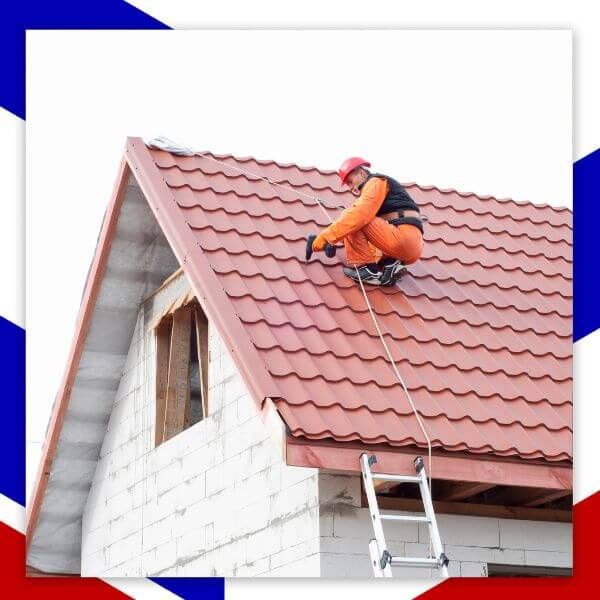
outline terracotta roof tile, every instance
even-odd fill
[[[572,215],[570,210],[405,184],[427,217],[424,256],[394,289],[371,289],[368,294],[399,368],[423,416],[434,446],[449,450],[561,461],[572,457]],[[227,165],[199,156],[178,156],[157,149],[149,151],[198,246],[204,254],[280,395],[274,400],[293,437],[422,446],[425,441],[414,416],[386,360],[359,288],[341,273],[341,257],[331,260],[319,255],[308,264],[303,261],[305,236],[329,224],[317,205],[294,191],[320,197],[333,219],[354,197],[340,189],[335,172],[227,155],[211,155]],[[293,191],[269,184],[261,176],[291,187]],[[260,177],[241,173],[232,167],[247,169]]]

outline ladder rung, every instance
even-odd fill
[[[391,474],[372,473],[372,478],[377,480],[396,481],[400,482],[417,483],[417,485],[421,481],[420,477],[412,476],[395,475]]]
[[[379,515],[381,519],[401,521],[414,522],[420,522],[429,523],[430,519],[425,516],[414,516],[400,515],[386,514],[384,513]]]
[[[392,566],[407,566],[437,568],[441,565],[436,558],[415,558],[393,557],[392,555],[390,562]]]

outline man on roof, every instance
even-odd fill
[[[334,245],[343,240],[348,266],[344,267],[344,274],[356,281],[376,285],[392,285],[404,273],[404,265],[412,264],[420,258],[423,248],[423,228],[419,208],[401,184],[391,177],[368,171],[371,163],[359,157],[350,157],[343,162],[338,172],[342,185],[348,187],[357,198],[353,204],[342,212],[338,219],[316,236],[310,236],[307,257],[313,252],[324,251],[331,257]]]

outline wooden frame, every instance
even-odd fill
[[[171,321],[166,319],[159,323],[155,330],[156,348],[156,359],[155,363],[156,373],[156,379],[155,400],[156,404],[155,433],[155,446],[160,445],[164,439],[165,418],[166,412],[168,375],[171,337]]]
[[[155,327],[156,355],[155,400],[156,404],[155,433],[155,447],[163,443],[192,425],[190,378],[190,359],[192,335],[195,336],[201,388],[201,420],[208,416],[208,377],[209,367],[208,336],[209,326],[207,317],[195,302],[176,309],[173,313],[165,315]]]
[[[185,423],[189,421],[190,401],[189,374],[190,341],[191,333],[191,311],[187,306],[173,312],[167,387],[163,438],[163,442],[184,430]]]
[[[208,344],[208,332],[209,326],[207,317],[201,309],[198,308],[193,311],[193,318],[195,326],[196,338],[196,345],[198,353],[198,360],[200,373],[202,404],[202,419],[208,417],[208,367],[209,363]]]
[[[572,522],[572,511],[543,508],[535,508],[519,506],[512,506],[458,502],[434,501],[433,503],[436,514],[449,514],[525,520],[559,522]],[[385,510],[393,510],[415,512],[423,512],[423,505],[420,499],[399,498],[382,496],[378,496],[379,508]],[[361,504],[362,508],[368,506],[363,493]]]

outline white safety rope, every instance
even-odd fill
[[[249,176],[263,181],[309,199],[318,205],[331,224],[333,220],[325,208],[338,209],[338,207],[327,206],[317,197],[294,189],[289,186],[273,181],[266,177],[215,158],[207,153],[197,152],[191,149],[177,145],[166,138],[157,138],[149,144],[178,154],[191,156],[193,155],[202,157]],[[362,281],[358,273],[358,268],[355,264],[358,281],[367,307],[392,369],[398,381],[401,385],[427,443],[428,455],[428,479],[430,494],[432,486],[432,452],[431,441],[419,412],[414,403],[398,368],[381,329]]]

